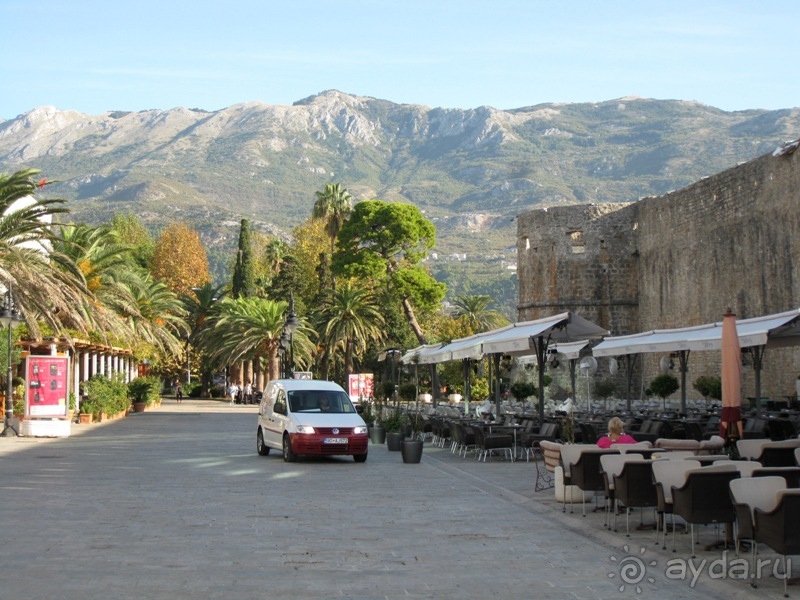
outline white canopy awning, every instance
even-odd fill
[[[504,353],[518,356],[536,353],[531,339],[540,336],[548,336],[552,342],[597,338],[608,334],[608,331],[573,313],[568,312],[541,319],[517,323],[498,329],[455,340],[438,348],[434,348],[429,351],[415,349],[406,354],[419,351],[419,363],[438,363],[466,359],[480,359],[486,354]]]
[[[577,360],[580,356],[581,350],[589,344],[589,339],[575,342],[563,342],[550,345],[548,349],[551,352],[555,352],[559,357],[568,360]],[[524,354],[518,355],[514,353],[511,354],[516,356],[518,361],[523,364],[537,364],[537,357],[528,350]]]
[[[428,364],[433,361],[429,360],[431,353],[439,349],[443,346],[443,342],[434,344],[423,345],[408,351],[402,356],[401,361],[404,364]]]
[[[672,352],[687,350],[704,351],[721,349],[721,321],[693,327],[657,330],[624,336],[609,337],[593,348],[592,353],[595,357],[645,353]],[[800,309],[795,309],[786,312],[747,319],[737,320],[736,325],[741,347],[791,345],[800,343]]]
[[[531,338],[547,335],[554,342],[580,339],[585,338],[598,338],[608,334],[607,330],[571,312],[568,312],[537,320],[518,323],[506,328],[497,331],[482,342],[482,349],[484,354],[507,353],[517,353],[522,354],[535,352]]]

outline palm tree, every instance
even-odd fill
[[[324,298],[319,317],[320,321],[326,324],[323,335],[326,348],[335,350],[341,341],[344,352],[344,367],[346,376],[353,372],[354,353],[366,351],[369,342],[377,342],[385,338],[385,321],[379,310],[378,302],[371,292],[358,288],[351,282],[347,282],[337,290],[328,290]]]
[[[117,233],[107,226],[95,227],[83,224],[60,225],[60,236],[53,240],[53,249],[62,254],[75,264],[86,282],[87,287],[97,300],[86,306],[86,316],[92,323],[93,329],[121,338],[130,338],[132,334],[126,316],[127,310],[108,310],[126,304],[129,299],[129,295],[121,284],[128,279],[131,271],[142,271],[135,259],[133,246],[120,243]]]
[[[212,359],[224,364],[229,364],[245,359],[266,360],[269,380],[278,378],[279,374],[278,353],[288,302],[255,297],[241,297],[236,299],[226,298],[215,304],[209,327],[200,334],[201,344],[209,352]],[[294,359],[301,366],[308,366],[314,347],[309,338],[314,332],[302,323],[293,335]]]
[[[49,224],[53,216],[68,212],[61,199],[36,199],[35,194],[49,183],[44,179],[36,181],[37,169],[24,169],[10,175],[0,174],[0,282],[6,289],[13,288],[13,299],[34,337],[40,337],[39,320],[45,323],[56,333],[64,333],[68,326],[85,332],[90,324],[85,311],[92,298],[82,274],[70,257],[52,247],[56,238]]]
[[[456,297],[453,302],[454,308],[453,317],[465,320],[472,332],[475,333],[486,331],[501,327],[509,323],[507,319],[499,312],[488,308],[492,301],[491,296],[481,295],[464,295]]]
[[[330,238],[332,258],[335,248],[335,242],[342,225],[349,215],[352,208],[352,198],[348,191],[338,183],[327,183],[323,190],[316,192],[316,201],[311,215],[315,218],[325,219],[326,225],[326,231]]]
[[[214,285],[210,282],[206,282],[203,286],[191,288],[191,293],[187,294],[182,298],[186,312],[186,318],[189,331],[186,341],[187,356],[191,346],[195,346],[199,351],[202,377],[202,394],[206,394],[208,390],[209,378],[209,369],[206,363],[206,354],[197,342],[204,330],[209,326],[215,303],[222,299],[227,293],[224,285]]]
[[[134,338],[154,346],[158,351],[165,355],[175,355],[181,351],[181,339],[186,337],[188,326],[183,316],[185,310],[181,301],[166,283],[160,280],[154,280],[149,273],[130,271],[124,281],[119,282],[120,295],[113,308],[126,318]]]

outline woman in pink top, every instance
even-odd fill
[[[608,435],[603,437],[598,440],[597,445],[601,448],[609,448],[613,445],[620,444],[633,444],[637,443],[635,439],[623,432],[624,426],[622,420],[618,417],[614,417],[609,421],[608,428]]]

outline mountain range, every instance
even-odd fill
[[[185,221],[197,228],[208,249],[214,275],[221,278],[228,269],[241,218],[249,218],[254,229],[288,238],[292,227],[309,217],[316,195],[327,182],[339,182],[358,200],[370,198],[414,203],[437,225],[437,264],[433,270],[455,291],[474,294],[485,290],[481,281],[514,278],[504,267],[514,264],[515,227],[513,217],[532,208],[579,203],[626,202],[676,189],[772,150],[786,140],[798,138],[800,109],[725,111],[690,101],[624,98],[597,103],[566,104],[550,103],[503,111],[486,106],[465,110],[402,104],[329,90],[286,106],[251,101],[212,112],[193,107],[135,112],[111,111],[97,116],[42,106],[0,124],[0,172],[10,172],[27,167],[40,168],[43,176],[60,181],[47,191],[68,199],[74,220],[96,223],[107,221],[116,212],[133,212],[154,231],[171,221]]]

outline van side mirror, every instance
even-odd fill
[[[359,415],[364,413],[364,406],[360,404],[355,404],[356,411]]]

